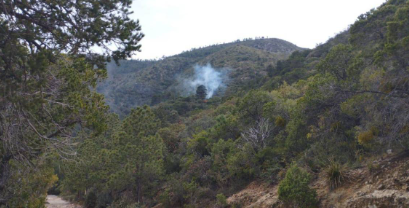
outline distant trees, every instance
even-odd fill
[[[266,69],[267,72],[269,77],[273,77],[275,68],[274,67],[272,64],[269,64]]]
[[[317,67],[322,73],[328,72],[339,80],[344,80],[353,75],[354,73],[354,68],[350,66],[350,61],[353,59],[354,55],[352,51],[352,47],[349,45],[340,44],[336,46],[335,46],[331,49],[329,53],[326,57]]]

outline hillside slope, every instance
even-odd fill
[[[113,115],[109,115],[106,134],[86,137],[77,150],[82,163],[72,161],[70,166],[76,170],[67,172],[63,181],[65,192],[83,198],[90,197],[99,206],[143,203],[147,207],[229,207],[252,206],[311,207],[407,207],[408,167],[406,161],[409,142],[409,0],[390,0],[378,8],[360,16],[350,29],[341,33],[326,43],[313,49],[293,52],[287,59],[278,61],[273,67],[266,67],[276,59],[276,54],[245,45],[231,45],[205,48],[206,50],[193,50],[191,56],[198,57],[193,63],[205,64],[209,62],[217,67],[234,66],[229,70],[231,81],[225,95],[206,100],[198,96],[179,97],[166,94],[166,90],[176,87],[168,76],[181,71],[178,78],[189,77],[193,72],[191,67],[181,70],[190,58],[189,52],[147,65],[140,65],[144,70],[127,74],[148,90],[164,90],[158,99],[165,98],[163,102],[153,106],[134,109],[123,121]],[[131,93],[117,96],[123,99],[133,99]],[[128,82],[124,75],[122,84],[128,84],[132,87],[137,82]],[[162,80],[163,84],[154,85],[154,80]],[[179,67],[174,68],[164,63],[171,63]],[[169,70],[174,72],[165,75]]]
[[[367,161],[366,166],[360,166],[347,172],[348,178],[347,182],[341,186],[333,190],[331,188],[324,173],[317,174],[310,187],[317,190],[320,207],[345,208],[378,207],[407,207],[409,204],[409,161],[409,152],[404,152],[396,155],[389,155],[374,161]],[[229,197],[227,201],[229,205],[240,205],[244,208],[266,208],[270,207],[283,208],[287,207],[278,199],[278,185],[271,185],[261,182],[253,182],[241,191]]]
[[[265,76],[268,65],[274,65],[278,60],[282,60],[288,57],[295,50],[304,50],[286,41],[271,38],[273,39],[262,39],[239,41],[196,49],[156,61],[140,61],[136,60],[122,61],[120,67],[112,63],[108,65],[108,79],[98,85],[97,91],[105,95],[106,101],[111,107],[112,111],[122,115],[128,114],[130,109],[145,104],[149,105],[164,101],[173,96],[180,96],[176,86],[180,85],[180,77],[188,77],[192,75],[193,71],[193,66],[197,64],[202,65],[210,64],[217,69],[226,68],[230,69],[227,91],[231,93],[237,91],[239,87],[243,88],[248,81],[254,80]]]

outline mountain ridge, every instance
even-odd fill
[[[108,64],[108,78],[98,85],[97,91],[105,95],[107,104],[111,106],[111,110],[120,115],[127,115],[131,109],[145,104],[150,105],[155,104],[159,101],[153,101],[153,97],[161,97],[161,102],[173,97],[182,95],[176,91],[178,83],[178,77],[187,77],[191,75],[195,65],[205,65],[209,63],[217,69],[224,68],[228,68],[235,69],[230,74],[229,83],[236,87],[253,78],[260,78],[267,75],[267,65],[274,65],[278,61],[287,58],[292,52],[306,50],[287,41],[275,38],[261,38],[259,39],[247,39],[224,44],[208,46],[184,52],[158,60],[135,60],[121,61],[119,66],[112,63]],[[227,86],[227,92],[232,93],[236,92],[234,87],[230,88]]]

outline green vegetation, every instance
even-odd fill
[[[227,206],[226,196],[225,196],[222,194],[218,194],[216,195],[217,201],[217,205],[218,203],[219,207],[223,207],[222,208]]]
[[[205,99],[207,95],[207,90],[205,86],[203,85],[201,85],[197,87],[196,93],[196,97],[200,100],[205,100]]]
[[[285,202],[288,206],[293,207],[300,207],[304,208],[311,207],[317,207],[318,202],[316,198],[316,194],[315,190],[311,189],[308,185],[311,179],[310,175],[295,165],[292,165],[287,171],[284,179],[280,182],[278,192],[280,199]]]
[[[78,4],[71,1],[54,1],[42,0],[34,1],[4,0],[0,5],[0,151],[0,207],[43,207],[47,190],[57,180],[52,167],[57,157],[63,158],[75,153],[76,132],[80,129],[90,131],[95,135],[103,133],[107,125],[103,119],[108,109],[103,100],[103,96],[93,91],[99,81],[107,75],[104,66],[106,61],[128,58],[132,53],[140,48],[138,44],[142,37],[139,23],[128,18],[130,0],[95,1],[91,0]],[[101,46],[104,55],[93,55],[90,46]],[[104,47],[113,43],[119,46],[115,51]]]
[[[341,164],[333,160],[329,160],[329,164],[326,169],[325,172],[326,170],[327,179],[331,189],[334,189],[340,186],[346,180],[345,169]]]
[[[131,198],[135,198],[137,202],[150,204],[146,197],[151,197],[154,192],[150,191],[158,188],[158,182],[162,179],[164,172],[164,144],[162,139],[157,132],[159,128],[159,124],[150,108],[146,106],[132,110],[130,114],[121,124],[117,117],[108,118],[110,126],[106,134],[96,137],[91,140],[85,140],[80,146],[78,160],[83,162],[79,164],[75,161],[69,162],[64,162],[63,167],[65,180],[63,180],[61,185],[64,190],[74,193],[77,200],[86,199],[87,202],[93,204],[98,207],[113,203],[113,199],[118,199],[117,203],[123,203]],[[128,197],[120,195],[126,192]],[[89,137],[90,135],[86,133],[82,136]],[[81,177],[83,181],[79,180]]]
[[[89,207],[152,207],[160,203],[165,207],[227,206],[227,198],[255,180],[279,185],[279,198],[289,206],[306,207],[319,206],[316,194],[309,184],[315,174],[325,171],[330,187],[340,186],[346,180],[346,169],[357,165],[365,158],[375,158],[393,147],[393,153],[409,149],[409,84],[409,1],[391,0],[379,8],[361,16],[351,28],[312,50],[293,51],[298,48],[286,42],[273,39],[248,40],[202,48],[155,61],[123,61],[116,71],[112,62],[108,66],[108,74],[102,67],[107,57],[87,56],[78,52],[89,48],[77,42],[82,41],[87,34],[77,33],[78,37],[73,37],[68,34],[54,37],[57,44],[50,44],[56,47],[48,48],[46,43],[36,46],[32,39],[43,33],[46,37],[70,31],[58,28],[65,19],[50,19],[60,24],[53,24],[59,32],[55,34],[32,22],[10,22],[0,19],[0,50],[0,78],[0,138],[0,204],[6,207],[38,207],[43,205],[47,190],[54,183],[64,197],[84,203]],[[197,94],[181,97],[172,90],[181,83],[174,82],[176,74],[183,78],[192,75],[194,63],[203,64],[210,63],[217,68],[231,67],[230,80],[226,93],[204,101],[205,89],[198,89]],[[129,50],[110,53],[112,59],[123,58],[138,49],[137,42],[142,36],[137,23],[121,16],[112,18],[115,30],[124,32],[120,34],[98,29],[91,34],[90,44],[97,44],[127,35],[132,42],[123,42],[124,48]],[[116,13],[127,10],[120,5],[129,5],[130,1],[118,0],[97,4]],[[109,78],[97,88],[106,95],[106,101],[119,116],[111,113],[103,101],[104,97],[93,90],[107,73]],[[93,18],[98,10],[84,11],[64,1],[58,1],[59,6],[70,6]],[[280,50],[265,46],[273,42],[281,44]],[[7,11],[10,15],[14,9],[0,5],[0,12]],[[27,32],[41,31],[31,36],[21,36]],[[17,31],[9,29],[16,24],[23,30]],[[23,11],[31,8],[22,3]],[[32,28],[25,25],[32,25],[40,28]]]
[[[159,103],[175,99],[183,95],[183,87],[182,78],[190,77],[193,73],[193,67],[198,64],[205,65],[209,63],[216,68],[226,68],[230,69],[228,72],[229,76],[228,85],[223,95],[228,96],[260,87],[266,78],[268,65],[273,66],[278,60],[282,60],[286,58],[294,51],[302,49],[288,42],[278,39],[246,39],[246,40],[218,45],[214,45],[185,52],[174,56],[168,57],[158,60],[135,60],[121,61],[119,67],[114,64],[108,64],[108,78],[102,82],[98,84],[97,91],[104,94],[106,102],[110,105],[111,111],[118,114],[122,118],[129,114],[131,109],[143,105],[155,105]]]

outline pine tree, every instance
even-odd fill
[[[114,59],[115,61],[129,57],[140,48],[139,42],[143,36],[140,32],[139,22],[129,19],[131,0],[112,0],[108,1],[92,0],[75,1],[67,0],[52,1],[46,0],[27,1],[23,0],[3,0],[0,4],[0,186],[0,205],[10,206],[11,201],[20,199],[21,190],[24,186],[22,180],[11,177],[17,172],[31,174],[34,168],[38,167],[37,163],[44,160],[44,156],[53,153],[66,157],[74,140],[75,133],[80,127],[92,130],[96,135],[105,129],[104,116],[107,110],[102,95],[97,94],[94,90],[98,81],[106,76],[105,62]],[[95,54],[92,49],[93,45],[101,48],[102,54]],[[30,194],[43,194],[46,190],[32,190]],[[119,47],[113,50],[108,48],[113,43]],[[17,168],[26,165],[27,172]],[[30,206],[31,201],[21,207]],[[35,164],[29,167],[25,164]]]
[[[162,138],[156,133],[160,125],[154,114],[148,106],[143,107],[132,110],[130,115],[123,121],[122,131],[117,134],[118,142],[119,140],[117,151],[121,157],[120,162],[121,166],[125,167],[122,171],[116,172],[112,180],[108,183],[113,186],[113,190],[120,190],[127,189],[134,192],[139,203],[143,203],[143,196],[148,196],[152,194],[146,191],[156,187],[164,172],[163,165],[163,154],[164,144]]]

